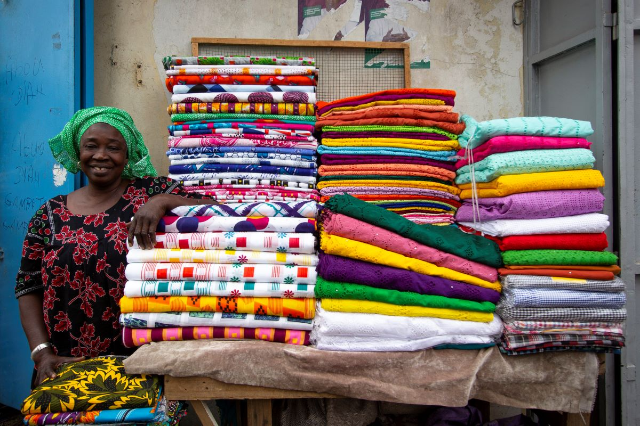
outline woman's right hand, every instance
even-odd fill
[[[55,378],[57,375],[56,371],[61,365],[69,363],[81,361],[85,359],[85,357],[64,357],[56,355],[51,348],[46,348],[35,355],[34,360],[37,372],[34,386],[38,386],[40,384],[47,378]]]

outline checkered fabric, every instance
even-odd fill
[[[504,288],[540,288],[561,289],[579,291],[612,292],[621,292],[625,290],[625,283],[618,277],[610,281],[602,281],[564,278],[560,277],[525,275],[508,275],[502,277],[501,281]]]
[[[551,308],[556,307],[576,307],[607,308],[616,309],[624,307],[626,300],[626,296],[624,292],[611,293],[607,292],[595,292],[564,290],[545,289],[504,289],[501,299],[499,303],[506,306],[521,307],[536,307],[540,308],[547,307]]]
[[[570,307],[572,308],[542,308],[520,307],[514,307],[497,304],[496,312],[503,320],[509,322],[518,320],[525,321],[591,321],[613,323],[619,323],[625,321],[627,314],[626,309],[588,308]]]

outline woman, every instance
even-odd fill
[[[77,112],[59,135],[49,141],[54,158],[72,173],[83,171],[88,179],[88,185],[69,194],[56,196],[45,203],[32,218],[23,246],[22,260],[15,290],[19,303],[21,321],[32,352],[31,356],[37,370],[34,384],[38,384],[47,377],[55,377],[56,367],[65,363],[105,354],[130,354],[129,350],[122,345],[118,302],[124,293],[127,240],[132,244],[134,236],[141,248],[152,248],[155,243],[155,227],[166,211],[181,205],[212,203],[211,200],[187,199],[188,195],[178,183],[167,178],[157,177],[141,135],[128,114],[116,108],[94,107]]]

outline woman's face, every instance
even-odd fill
[[[79,158],[82,171],[86,174],[90,184],[98,186],[108,186],[119,181],[127,163],[127,146],[123,137],[119,131],[111,125],[104,123],[95,123],[86,130],[81,138],[80,145],[80,153]]]

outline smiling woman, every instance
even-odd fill
[[[47,377],[53,377],[59,365],[85,357],[112,354],[120,355],[130,353],[121,343],[121,329],[118,319],[120,312],[118,302],[123,295],[128,237],[131,242],[136,239],[141,248],[152,248],[155,243],[155,228],[166,211],[182,205],[197,204],[216,204],[211,200],[193,198],[176,182],[164,177],[157,177],[142,139],[129,114],[116,108],[94,107],[77,112],[60,134],[49,141],[54,158],[71,173],[85,172],[89,184],[67,195],[60,195],[49,200],[39,208],[31,220],[23,246],[22,261],[18,274],[15,292],[19,302],[21,321],[31,349],[36,371],[33,384],[37,384]]]

